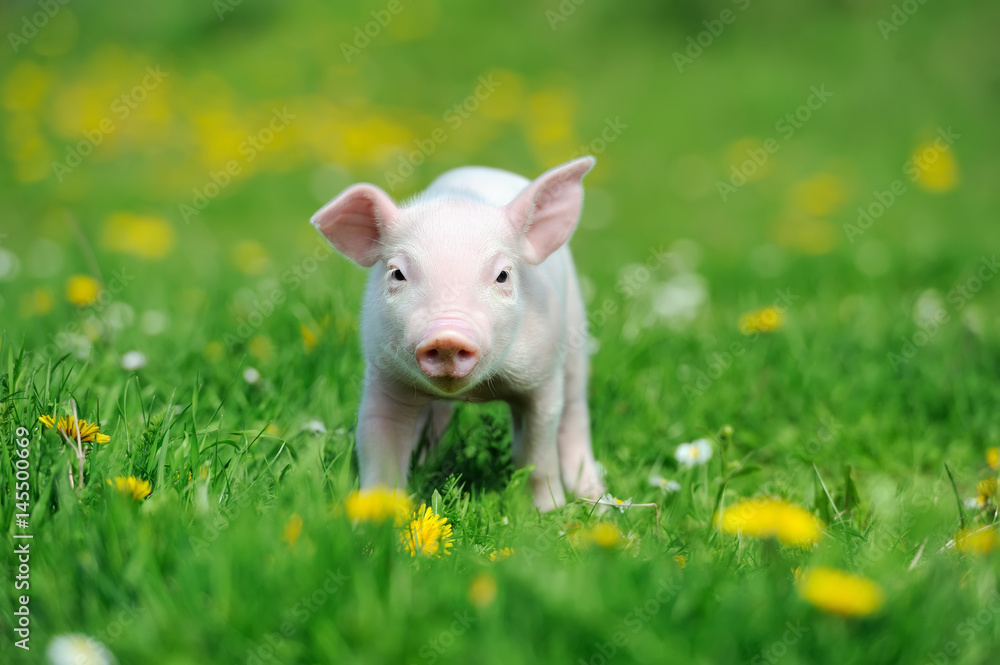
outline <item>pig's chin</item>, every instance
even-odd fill
[[[453,377],[430,377],[421,372],[422,383],[431,387],[434,392],[447,396],[457,396],[469,388],[477,382],[476,376],[478,372],[474,371],[468,375],[459,378]]]

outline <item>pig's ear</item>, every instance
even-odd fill
[[[514,228],[524,235],[524,258],[530,264],[540,264],[570,238],[579,220],[583,202],[582,177],[597,163],[594,157],[586,156],[549,170],[530,183],[506,208],[507,215]]]
[[[364,267],[369,267],[377,262],[380,237],[384,228],[392,224],[399,214],[399,210],[388,194],[376,186],[368,184],[358,184],[349,188],[321,209],[312,217],[311,222],[341,253]]]

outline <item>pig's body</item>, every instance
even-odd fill
[[[573,206],[572,189],[592,163],[578,163],[573,172],[558,178],[558,169],[541,186],[510,172],[478,167],[460,168],[444,174],[406,207],[389,209],[390,201],[373,202],[370,213],[377,238],[362,316],[362,341],[367,364],[365,387],[358,420],[357,443],[362,486],[405,486],[410,457],[423,431],[436,440],[446,427],[454,401],[508,401],[513,418],[514,458],[519,465],[534,465],[531,481],[535,502],[543,511],[565,503],[564,489],[596,499],[604,490],[592,452],[586,392],[585,312],[571,255],[565,242],[576,223],[582,199]],[[364,190],[361,203],[339,203],[350,190],[314,217],[314,221],[349,257],[358,233],[346,239],[335,232],[357,222],[377,195]],[[330,221],[332,209],[340,226]],[[362,234],[373,232],[362,224]]]

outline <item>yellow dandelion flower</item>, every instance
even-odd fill
[[[993,469],[1000,469],[1000,447],[991,447],[986,452],[986,460],[988,465]]]
[[[136,501],[141,501],[152,493],[151,486],[149,482],[145,480],[140,480],[133,476],[126,477],[116,477],[114,483],[109,479],[107,481],[108,485],[112,485],[121,493],[125,495],[129,495]]]
[[[169,254],[175,243],[175,232],[171,224],[161,217],[136,215],[128,213],[119,213],[111,216],[106,223],[102,240],[104,245],[113,251],[130,254],[143,259],[158,260]]]
[[[487,573],[480,573],[473,581],[469,589],[468,596],[471,603],[475,606],[481,609],[486,607],[493,603],[496,597],[498,588],[497,583],[493,577]]]
[[[248,350],[251,356],[262,361],[267,362],[273,355],[273,344],[267,336],[257,335],[251,339],[248,345]]]
[[[438,557],[451,554],[450,550],[453,545],[452,528],[446,518],[436,515],[430,507],[423,504],[417,512],[415,517],[400,535],[401,544],[414,557],[420,555],[428,557]]]
[[[943,148],[934,141],[917,146],[911,157],[912,163],[915,167],[915,179],[918,185],[926,190],[934,192],[945,192],[954,188],[958,181],[958,166],[952,149],[947,146]]]
[[[402,494],[383,487],[378,487],[370,489],[355,491],[347,499],[345,503],[345,510],[348,517],[353,523],[364,522],[383,522],[392,518],[398,526],[403,524],[412,511],[412,505],[408,497]]]
[[[827,612],[847,617],[866,616],[878,611],[884,603],[884,594],[880,586],[870,579],[827,567],[817,567],[805,571],[796,576],[796,584],[799,594],[806,600],[815,606]]]
[[[49,429],[55,428],[61,434],[75,441],[79,438],[80,442],[86,443],[95,442],[100,444],[109,442],[111,437],[100,433],[98,424],[88,422],[82,419],[78,421],[72,416],[65,416],[56,420],[54,416],[43,415],[38,418]]]
[[[977,492],[983,504],[998,496],[998,482],[996,478],[990,478],[979,481],[977,485]]]
[[[35,289],[21,297],[21,310],[23,314],[27,316],[38,315],[43,315],[51,311],[54,305],[54,298],[51,290],[43,287]]]
[[[759,332],[767,333],[772,332],[782,327],[784,323],[784,316],[781,310],[773,306],[744,314],[739,318],[739,329],[743,334],[748,335]]]
[[[490,555],[489,558],[491,562],[495,562],[504,560],[510,557],[515,552],[514,548],[506,547],[498,550],[494,550]]]
[[[306,352],[310,352],[317,345],[318,339],[317,333],[310,327],[304,324],[300,324],[300,332]]]
[[[85,275],[74,275],[68,280],[66,290],[66,296],[69,302],[79,307],[86,307],[94,303],[99,297],[101,290],[100,284],[92,277]]]
[[[283,540],[288,543],[290,547],[295,545],[301,534],[303,525],[303,520],[297,513],[293,513],[285,524],[283,532]]]
[[[590,527],[581,530],[573,534],[573,540],[578,543],[584,545],[594,545],[606,549],[612,549],[624,545],[627,539],[620,529],[615,525],[609,522],[601,521]]]
[[[822,522],[810,512],[801,507],[779,499],[771,498],[755,498],[741,501],[716,516],[716,525],[723,532],[734,535],[740,534],[758,538],[777,538],[781,543],[805,548],[813,545],[821,538],[824,526]]]
[[[987,554],[1000,545],[1000,538],[996,529],[991,527],[986,527],[973,531],[965,529],[956,534],[955,545],[962,552],[974,554]]]
[[[241,240],[232,248],[232,259],[238,269],[248,275],[258,275],[266,271],[270,264],[271,260],[265,247],[261,244],[252,240]]]
[[[676,555],[672,557],[673,561],[677,564],[680,569],[686,568],[687,560],[685,556],[681,555]]]

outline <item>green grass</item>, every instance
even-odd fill
[[[83,633],[103,641],[122,663],[515,663],[519,662],[986,663],[1000,650],[1000,551],[978,557],[945,547],[961,526],[994,524],[997,513],[958,507],[991,472],[984,453],[1000,442],[995,406],[1000,396],[1000,287],[989,278],[968,298],[959,294],[996,246],[996,6],[926,4],[886,41],[875,26],[893,6],[752,4],[681,74],[671,56],[732,2],[699,3],[671,9],[586,2],[552,32],[541,6],[525,1],[508,10],[448,1],[405,12],[349,65],[337,45],[386,4],[243,3],[222,21],[202,2],[150,11],[67,6],[39,38],[0,69],[0,86],[28,62],[51,77],[37,106],[6,101],[0,179],[0,249],[18,260],[0,290],[0,510],[7,553],[19,544],[13,484],[16,428],[30,429],[31,652],[0,639],[2,662],[41,662],[45,646],[56,634]],[[505,407],[461,405],[441,447],[414,474],[409,491],[454,524],[455,546],[441,559],[410,558],[392,526],[351,525],[343,501],[358,485],[352,446],[363,365],[356,333],[364,273],[336,255],[311,263],[322,239],[305,223],[313,211],[351,181],[385,183],[384,174],[490,71],[510,72],[504,99],[487,100],[395,193],[404,198],[450,167],[481,162],[533,175],[567,158],[618,116],[629,126],[599,154],[574,252],[588,288],[596,351],[590,387],[595,450],[613,495],[659,506],[598,514],[583,502],[540,516],[510,455]],[[813,511],[828,525],[816,549],[805,550],[721,534],[712,525],[719,506],[762,495],[777,495]],[[77,87],[92,95],[97,119],[149,63],[162,63],[173,78],[61,183],[46,166],[92,126],[80,99],[60,96]],[[848,619],[826,614],[799,597],[792,571],[821,564],[867,576],[884,588],[885,606],[871,617]],[[779,136],[773,126],[824,82],[835,95],[773,156],[767,173],[722,202],[715,183],[729,175],[735,142]],[[300,118],[188,225],[177,208],[238,153],[234,146],[284,104]],[[940,126],[961,133],[954,146],[959,182],[946,192],[929,191],[908,180],[902,165]],[[37,417],[68,412],[71,404],[112,437],[88,456],[82,490],[69,487],[69,450]],[[124,212],[163,218],[176,236],[162,259],[119,251],[105,232],[108,216]],[[682,262],[704,279],[708,298],[690,324],[673,328],[653,315],[656,287],[677,277]],[[853,244],[842,229],[897,178],[908,190]],[[804,213],[794,192],[820,173],[834,176],[843,195],[823,213]],[[773,333],[745,337],[736,325],[742,314],[770,305],[785,293],[785,325]],[[111,302],[80,309],[64,301],[65,281],[72,274],[90,274],[103,282]],[[707,465],[685,472],[672,457],[678,443],[712,438],[715,454]],[[618,525],[626,539],[618,548],[587,547],[571,534],[601,521]],[[920,308],[948,316],[902,365],[894,359],[920,331],[913,314]],[[154,493],[140,504],[119,495],[106,480],[130,475],[149,480]],[[676,254],[635,291],[625,285],[643,261],[661,247]],[[196,128],[210,111],[241,125],[232,144]],[[17,604],[14,559],[7,555],[0,611],[9,626]],[[484,575],[496,581],[496,599],[475,605],[469,590]],[[121,370],[121,355],[137,348],[150,360],[138,373]],[[569,135],[546,143],[539,125],[548,112]],[[28,4],[2,10],[2,31],[17,30]],[[680,481],[682,491],[665,495],[647,481],[652,473]],[[392,131],[358,128],[372,117],[410,132],[397,144]],[[30,310],[39,289],[55,295],[51,311]],[[68,332],[92,338],[80,354],[65,344]],[[303,521],[294,546],[283,538],[293,514]],[[40,143],[22,150],[26,127],[36,127]],[[166,315],[166,329],[156,333],[149,311]],[[315,349],[303,343],[302,325],[318,334]],[[491,563],[490,552],[513,547],[511,558]],[[253,386],[242,377],[249,366],[263,377]],[[317,419],[325,434],[302,429]]]

